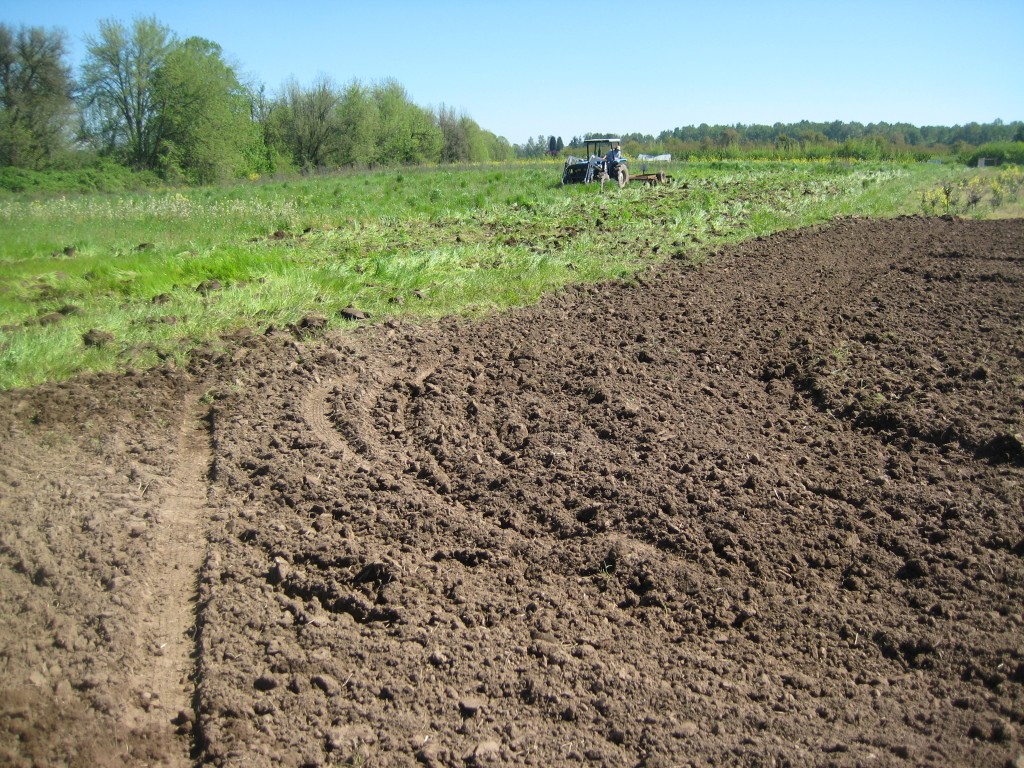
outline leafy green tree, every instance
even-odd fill
[[[153,85],[154,101],[160,127],[158,152],[161,169],[167,178],[182,177],[192,183],[207,183],[243,175],[259,169],[259,147],[261,140],[258,127],[252,120],[249,99],[233,68],[224,61],[220,46],[203,38],[193,37],[172,46],[156,74]]]
[[[326,167],[339,162],[342,158],[344,132],[339,107],[342,100],[342,95],[331,79],[321,74],[310,88],[302,88],[294,79],[287,84],[281,100],[278,124],[281,137],[288,148],[297,166],[306,169]]]
[[[483,131],[488,143],[489,160],[498,162],[510,160],[514,157],[514,151],[508,140],[491,132]]]
[[[491,144],[490,135],[482,129],[476,122],[466,115],[462,115],[459,119],[460,126],[466,138],[466,143],[468,150],[467,156],[462,160],[466,162],[487,162],[492,159],[490,153]]]
[[[426,162],[439,162],[444,142],[443,135],[430,110],[412,104],[409,112],[410,128],[414,151],[414,155],[410,158],[409,162],[421,163]]]
[[[775,142],[778,149],[785,151],[790,150],[799,145],[798,142],[784,133],[780,133],[776,138]]]
[[[354,80],[347,86],[342,94],[338,108],[339,151],[337,159],[340,165],[368,165],[378,158],[378,140],[380,117],[378,105],[371,90]]]
[[[551,140],[555,137],[548,137],[544,135],[539,135],[536,137],[530,137],[525,145],[517,145],[514,149],[514,154],[516,157],[532,159],[541,157],[551,152]],[[583,139],[575,139],[578,143],[582,144]],[[588,134],[589,135],[598,135],[593,133]],[[557,148],[557,139],[555,145]]]
[[[412,133],[409,119],[411,103],[404,88],[395,80],[389,79],[371,88],[371,96],[377,111],[378,120],[376,128],[374,161],[385,165],[410,163],[415,162],[416,153],[412,141]]]
[[[442,104],[437,113],[437,122],[443,138],[443,144],[439,160],[444,163],[468,162],[470,155],[470,141],[466,131],[466,126],[455,110]]]
[[[67,55],[64,34],[58,31],[47,31],[40,27],[22,27],[16,32],[6,25],[0,23],[0,164],[39,169],[51,163],[68,144],[68,127],[73,108],[71,70],[64,60]]]
[[[443,143],[443,136],[431,113],[414,104],[403,87],[394,80],[387,80],[373,88],[373,97],[378,109],[377,162],[384,164],[409,164],[438,161]]]
[[[110,20],[100,21],[99,35],[86,37],[86,57],[82,68],[81,85],[84,102],[84,133],[106,151],[122,153],[129,166],[154,169],[158,166],[158,150],[164,129],[154,88],[157,75],[171,50],[174,39],[169,29],[153,18],[137,18],[129,31],[121,22]]]
[[[490,132],[484,130],[473,120],[465,114],[458,114],[454,110],[442,106],[436,117],[445,141],[441,153],[441,162],[484,162],[509,159],[513,154],[513,150],[507,141]],[[547,144],[539,147],[537,153],[542,155]]]
[[[819,131],[807,129],[800,133],[799,140],[801,147],[806,148],[811,146],[827,144],[828,140],[827,137]]]
[[[731,127],[725,127],[720,132],[717,139],[717,142],[720,147],[727,148],[738,146],[740,143],[740,135],[738,131]]]
[[[981,125],[973,121],[966,124],[959,130],[957,138],[971,145],[976,146],[985,142],[988,137],[988,134]]]
[[[271,173],[290,167],[290,161],[286,156],[286,152],[282,152],[281,145],[275,132],[274,118],[276,103],[266,92],[265,86],[261,84],[251,84],[246,87],[249,106],[250,117],[260,137],[253,149],[257,154],[253,170],[260,173]]]

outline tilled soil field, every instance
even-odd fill
[[[0,395],[0,762],[9,765],[595,765],[1023,765],[1024,732],[1024,222],[910,218],[884,221],[850,220],[753,241],[713,255],[696,269],[669,261],[627,283],[567,289],[533,307],[479,321],[452,320],[423,326],[392,323],[324,336],[315,321],[257,336],[242,334],[196,356],[192,369],[97,377]]]

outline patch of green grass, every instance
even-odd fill
[[[21,387],[90,370],[118,370],[156,365],[167,356],[182,361],[189,350],[245,325],[256,331],[295,322],[312,311],[327,315],[337,328],[349,325],[337,313],[351,304],[377,319],[389,316],[428,317],[495,311],[536,301],[543,293],[572,282],[594,282],[629,276],[647,263],[671,256],[699,264],[720,245],[846,215],[883,216],[919,212],[922,191],[965,172],[942,165],[745,162],[673,163],[674,184],[664,187],[560,186],[561,166],[555,162],[458,169],[408,169],[201,189],[68,196],[39,199],[0,196],[0,388]],[[84,335],[93,328],[113,335],[113,341],[97,346],[85,345]]]

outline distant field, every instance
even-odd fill
[[[34,200],[0,197],[0,389],[68,378],[78,372],[144,368],[169,360],[180,364],[194,348],[243,327],[259,333],[271,325],[288,325],[316,312],[332,326],[353,322],[339,313],[349,307],[373,321],[389,316],[437,317],[454,313],[483,313],[532,302],[544,292],[572,282],[593,282],[630,275],[646,264],[667,258],[703,261],[721,244],[846,216],[890,216],[902,214],[1019,215],[1020,172],[1002,170],[978,171],[934,164],[732,163],[654,165],[675,177],[668,187],[560,187],[560,164],[390,171],[120,196],[84,195]]]

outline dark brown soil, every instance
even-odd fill
[[[758,240],[714,255],[699,269],[667,263],[628,283],[569,289],[530,307],[478,322],[453,320],[427,326],[392,324],[324,337],[316,326],[234,339],[198,355],[192,369],[83,380],[0,395],[0,763],[7,765],[595,765],[1022,765],[1024,755],[1024,221],[853,220]]]

